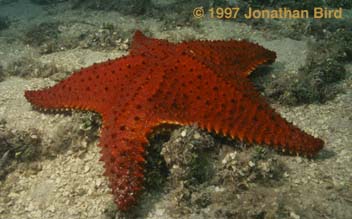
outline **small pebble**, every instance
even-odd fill
[[[293,219],[300,219],[300,216],[293,212],[290,212],[290,217]]]
[[[193,137],[195,139],[200,139],[201,137],[201,135],[197,132],[196,132]]]

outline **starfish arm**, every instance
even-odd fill
[[[152,129],[153,125],[146,125],[149,120],[153,123],[157,124],[159,120],[152,116],[149,100],[161,85],[164,78],[164,70],[169,63],[159,63],[159,59],[150,59],[146,60],[143,56],[131,56],[116,60],[112,63],[108,62],[100,64],[73,74],[71,77],[50,88],[38,91],[26,91],[25,96],[31,103],[38,107],[47,109],[68,108],[93,110],[99,112],[102,116],[103,124],[100,142],[102,149],[102,159],[105,163],[105,174],[109,179],[116,203],[121,210],[126,210],[134,203],[139,192],[142,188],[143,181],[144,147],[147,142],[146,136]],[[85,80],[85,85],[81,85],[82,80]],[[90,90],[83,89],[89,86]],[[88,80],[91,76],[92,80]]]
[[[117,100],[103,113],[103,124],[100,145],[102,148],[102,159],[105,163],[105,174],[109,179],[111,188],[115,198],[115,201],[120,210],[126,210],[135,203],[137,197],[141,191],[144,179],[144,159],[145,147],[147,143],[147,137],[153,129],[154,125],[160,123],[157,116],[154,116],[149,100],[161,85],[164,77],[163,69],[168,65],[165,63],[158,64],[157,60],[148,59],[148,65],[145,65],[143,69],[130,74],[136,79],[130,85],[125,95],[128,95],[128,100],[121,105]]]
[[[252,43],[244,40],[238,41],[239,40],[217,41],[204,41],[198,40],[175,44],[169,42],[165,40],[146,37],[142,32],[136,31],[133,38],[130,54],[135,55],[141,55],[141,54],[158,57],[160,58],[175,54],[175,52],[188,54],[191,57],[196,58],[218,73],[225,78],[232,78],[233,75],[238,75],[246,77],[258,66],[262,64],[274,62],[276,58],[276,53],[265,48],[255,43]]]
[[[134,35],[133,37],[131,46],[130,51],[130,55],[141,55],[147,57],[153,58],[157,58],[158,60],[162,60],[175,53],[176,48],[176,44],[168,42],[167,40],[151,38],[146,36],[141,32],[137,30]]]
[[[257,44],[243,40],[239,41],[235,40],[221,41],[202,41],[198,40],[196,41],[186,42],[178,45],[178,50],[182,51],[190,56],[198,59],[224,78],[230,78],[234,75],[238,75],[246,78],[256,67],[262,64],[274,62],[276,58],[276,53],[265,48]]]
[[[74,73],[69,77],[50,88],[34,91],[25,91],[25,96],[27,100],[37,107],[45,109],[63,109],[65,108],[87,110],[95,111],[101,113],[105,112],[109,109],[111,104],[124,105],[128,100],[130,89],[133,89],[139,82],[134,83],[145,70],[144,66],[146,62],[144,58],[140,56],[129,56],[108,61],[88,67]]]
[[[114,198],[114,200],[120,210],[124,211],[129,209],[130,206],[135,204],[138,196],[143,188],[144,176],[144,167],[145,159],[144,161],[145,146],[147,143],[146,135],[140,127],[134,131],[132,131],[128,128],[120,124],[127,122],[125,121],[113,122],[107,123],[105,118],[104,119],[100,142],[102,156],[101,159],[104,163],[105,171],[104,175],[108,177]]]
[[[152,100],[156,111],[162,120],[171,122],[176,121],[182,124],[188,124],[197,123],[201,128],[252,143],[265,144],[277,149],[286,150],[290,152],[310,156],[314,155],[323,147],[323,141],[312,136],[302,131],[282,118],[262,98],[248,79],[241,76],[234,76],[232,80],[226,81],[215,73],[209,68],[197,60],[191,59],[186,55],[181,55],[172,62],[169,60],[170,65],[175,67],[169,70],[164,82],[162,90],[158,91]]]

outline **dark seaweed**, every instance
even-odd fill
[[[5,76],[3,67],[2,66],[1,64],[0,67],[0,82],[4,80]]]
[[[8,17],[0,16],[0,31],[5,29],[9,28],[10,24],[10,21]]]
[[[57,39],[60,32],[59,33],[58,26],[61,24],[57,22],[45,22],[38,25],[35,25],[28,29],[25,34],[23,40],[25,43],[35,47],[40,46],[46,43],[48,43]]]
[[[4,179],[5,176],[10,172],[14,170],[17,163],[28,162],[36,160],[40,154],[40,150],[41,140],[38,135],[36,130],[32,130],[29,132],[11,130],[6,127],[6,120],[0,120],[0,179]]]
[[[29,0],[32,2],[36,4],[42,5],[53,4],[54,4],[67,1],[68,0]]]
[[[151,4],[151,0],[74,0],[72,4],[72,8],[87,8],[97,10],[114,10],[119,11],[125,14],[129,14],[138,15],[144,14],[149,8]]]
[[[298,0],[250,0],[248,1],[238,1],[240,4],[245,5],[250,5],[253,7],[259,7],[257,8],[270,6],[273,7],[285,7],[297,9],[304,9],[313,10],[314,7],[342,7],[347,9],[352,7],[352,2],[349,0],[304,0],[306,1]]]

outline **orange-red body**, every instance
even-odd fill
[[[310,156],[315,155],[323,146],[323,141],[306,133],[289,123],[271,108],[260,95],[247,77],[259,64],[274,62],[276,54],[256,44],[245,41],[194,41],[175,44],[162,40],[147,38],[141,32],[137,31],[134,37],[130,54],[124,57],[91,66],[74,73],[68,78],[49,88],[37,91],[26,91],[25,96],[32,104],[40,108],[51,109],[60,109],[65,108],[96,111],[102,115],[103,125],[101,132],[100,145],[102,149],[102,159],[105,163],[105,174],[109,179],[116,203],[121,210],[126,210],[134,203],[143,186],[144,177],[143,172],[145,149],[148,134],[152,131],[154,127],[164,123],[168,123],[184,125],[197,124],[200,128],[251,143],[264,144],[279,150],[285,150],[291,153]]]

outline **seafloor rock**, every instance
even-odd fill
[[[38,25],[31,26],[25,33],[23,39],[22,39],[24,43],[36,48],[39,48],[40,54],[47,54],[59,51],[63,51],[69,49],[73,49],[79,45],[79,41],[78,37],[66,37],[62,36],[63,32],[60,28],[62,23],[58,22],[43,22]]]
[[[285,170],[283,163],[273,156],[271,152],[265,149],[257,147],[247,150],[241,151],[236,142],[233,141],[227,142],[226,139],[219,140],[225,144],[215,146],[214,138],[209,134],[200,130],[195,127],[183,127],[174,131],[169,141],[165,143],[162,152],[167,165],[170,170],[170,174],[168,178],[168,200],[172,200],[166,208],[169,214],[176,218],[182,217],[186,215],[202,215],[202,212],[215,218],[239,217],[244,218],[254,217],[256,218],[265,215],[277,218],[280,213],[278,198],[279,194],[269,195],[270,192],[275,193],[271,187],[274,188],[282,184],[282,177]],[[234,144],[237,149],[226,144]],[[266,186],[269,189],[261,189]],[[265,203],[260,205],[257,203]]]
[[[169,141],[165,143],[163,148],[161,152],[170,171],[170,175],[169,179],[172,185],[177,185],[186,181],[199,183],[203,182],[209,178],[212,174],[212,168],[206,153],[210,150],[215,146],[214,139],[208,134],[204,132],[199,131],[196,127],[183,127],[173,132]]]
[[[113,24],[109,23],[104,23],[99,29],[92,31],[88,31],[85,33],[81,35],[82,40],[79,43],[81,48],[88,48],[94,50],[107,50],[118,49],[123,51],[127,51],[129,48],[129,41],[127,37],[125,37],[121,35],[125,32],[117,26]]]
[[[352,59],[352,44],[352,32],[343,30],[339,30],[326,38],[322,40],[308,44],[309,48],[305,65],[298,69],[298,75],[286,75],[271,81],[265,90],[266,95],[282,103],[290,105],[299,105],[309,103],[323,103],[336,97],[337,94],[343,92],[343,90],[340,86],[340,82],[346,78],[347,74],[344,65]]]
[[[24,162],[28,162],[33,161],[39,158],[41,154],[41,140],[38,132],[34,129],[29,132],[25,132],[12,129],[12,131],[6,127],[6,120],[0,120],[0,179],[3,179],[7,174],[15,169],[18,163]]]
[[[255,147],[249,152],[239,152],[235,151],[227,153],[221,162],[221,166],[219,168],[217,172],[218,181],[224,185],[228,184],[239,190],[247,189],[250,187],[250,183],[254,183],[266,185],[271,185],[275,184],[279,181],[283,174],[284,170],[283,164],[274,157],[265,149],[259,147]]]
[[[40,25],[35,25],[29,28],[24,35],[23,41],[25,43],[35,47],[40,46],[51,41],[56,39],[58,37],[59,33],[60,32],[58,28],[60,24],[59,22],[46,22],[42,23],[38,24]]]
[[[58,130],[55,133],[50,142],[46,142],[42,141],[41,133],[37,129],[32,129],[26,132],[13,129],[8,129],[4,120],[0,120],[0,179],[16,168],[17,164],[38,161],[42,159],[47,159],[54,158],[63,153],[69,150],[72,152],[83,154],[87,151],[88,145],[95,142],[97,138],[97,130],[100,126],[100,120],[96,114],[92,113],[73,113],[73,118],[71,122],[62,126],[58,126]]]
[[[52,139],[52,144],[47,148],[47,152],[48,156],[53,157],[57,156],[57,154],[67,152],[65,151],[69,150],[73,152],[78,152],[82,154],[87,150],[89,144],[95,142],[98,138],[98,130],[101,124],[101,120],[97,114],[90,112],[86,113],[78,112],[73,112],[72,115],[73,117],[71,122],[66,124],[62,124],[58,129]]]
[[[63,69],[59,67],[52,63],[43,63],[29,57],[23,57],[16,60],[9,64],[6,70],[7,70],[7,75],[20,77],[27,78],[41,77],[46,78],[44,77],[49,77],[60,72],[68,72]]]
[[[72,25],[60,22],[45,22],[38,25],[34,25],[28,28],[23,38],[23,42],[39,50],[40,54],[47,54],[73,49],[79,47],[84,49],[101,50],[103,51],[116,49],[124,51],[128,50],[129,46],[129,42],[128,37],[130,37],[129,33],[113,23],[103,23],[101,26],[89,25],[87,29],[81,28],[81,30],[77,30]]]

